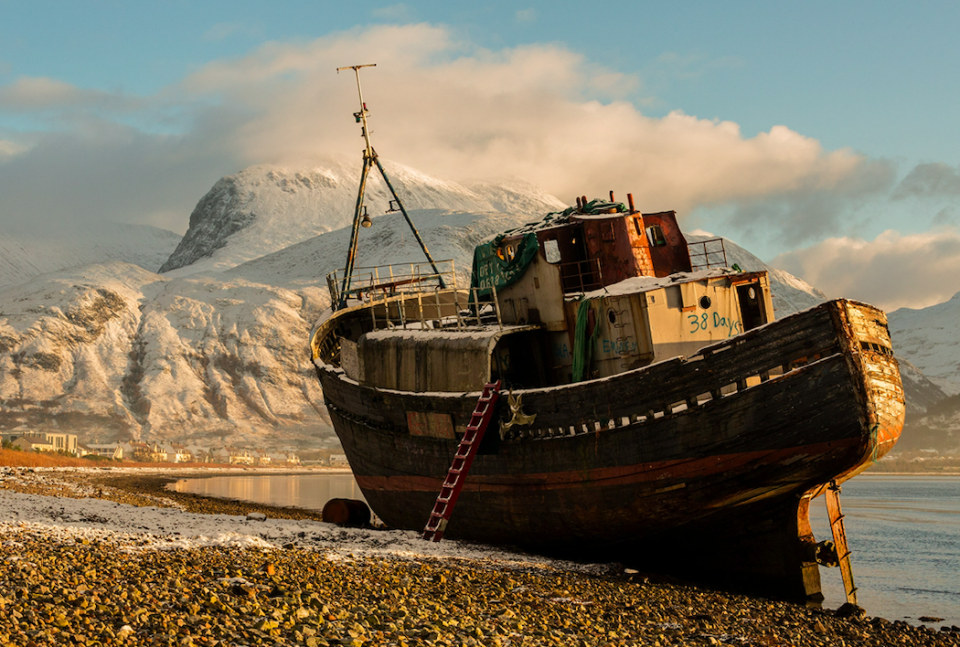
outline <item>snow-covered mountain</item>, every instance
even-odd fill
[[[960,336],[957,324],[960,319],[960,292],[947,302],[921,309],[902,308],[888,314],[890,328],[896,354],[906,358],[949,395],[960,394]]]
[[[108,262],[51,271],[43,252],[55,247],[41,244],[34,248],[35,264],[48,273],[0,290],[0,428],[72,429],[88,440],[97,437],[219,441],[261,445],[316,444],[317,436],[332,433],[307,350],[307,337],[316,317],[330,304],[324,275],[343,266],[356,190],[356,165],[332,166],[304,172],[257,166],[220,181],[195,209],[188,233],[159,274],[130,263]],[[461,282],[468,282],[473,250],[478,241],[564,206],[553,197],[521,183],[455,184],[392,165],[389,170],[435,260],[453,259]],[[423,261],[422,254],[400,213],[375,216],[372,228],[360,230],[357,267]],[[792,275],[766,265],[744,249],[725,240],[728,264],[770,272],[775,309],[780,317],[817,304],[826,297]],[[904,370],[911,410],[929,408],[943,394],[918,371]],[[380,213],[387,207],[385,188],[376,184],[367,205]],[[154,253],[159,245],[141,245],[139,254]]]
[[[0,427],[11,428],[68,429],[85,437],[196,439],[223,437],[229,442],[280,444],[303,441],[330,428],[319,387],[305,348],[305,337],[316,311],[304,309],[304,299],[289,290],[238,279],[229,282],[206,277],[170,279],[126,263],[114,262],[48,274],[0,292]]]
[[[68,226],[40,231],[25,228],[0,230],[0,288],[21,284],[35,276],[68,268],[111,261],[122,261],[156,272],[177,246],[182,237],[175,233],[150,226],[101,222],[82,226]]]
[[[165,273],[184,268],[176,274],[223,270],[279,250],[317,235],[351,225],[355,208],[358,179],[358,163],[330,162],[319,168],[302,170],[260,165],[223,178],[201,199],[191,216],[188,232],[160,271]],[[437,208],[452,211],[479,212],[502,212],[517,215],[541,214],[566,206],[536,187],[516,180],[500,183],[474,183],[469,186],[436,178],[398,164],[385,164],[393,184],[408,211]],[[388,211],[392,195],[375,168],[368,178],[365,204],[372,219]]]
[[[25,282],[29,274],[20,272],[0,294],[0,428],[72,429],[83,437],[206,440],[265,445],[316,443],[316,435],[332,432],[307,349],[309,328],[329,302],[324,274],[342,265],[355,198],[357,168],[336,165],[305,172],[256,166],[219,182],[195,209],[188,234],[165,265],[157,258],[150,268],[182,266],[161,275],[121,261],[51,271],[61,266],[43,264],[43,250],[59,250],[47,239],[31,248],[44,273]],[[402,167],[391,167],[392,178],[436,259],[455,258],[462,277],[468,278],[472,249],[480,239],[563,205],[554,198],[521,182],[461,185],[433,178]],[[372,228],[362,230],[359,264],[424,260],[400,213],[376,217]],[[385,187],[375,178],[367,203],[373,211],[387,209]],[[73,257],[81,262],[111,256],[90,243]],[[158,245],[140,244],[141,256],[157,253]],[[163,253],[174,251],[169,241]]]

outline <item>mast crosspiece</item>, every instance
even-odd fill
[[[445,283],[437,266],[392,184],[371,143],[368,122],[369,112],[363,99],[359,70],[366,67],[375,67],[377,64],[364,64],[337,68],[338,73],[343,70],[351,69],[355,72],[361,109],[353,114],[357,123],[361,124],[362,132],[365,142],[365,148],[363,152],[363,165],[353,221],[349,248],[338,303],[334,305],[336,310],[346,306],[354,267],[360,226],[370,226],[368,218],[364,224],[364,208],[363,204],[367,180],[372,166],[376,165],[394,199],[391,203],[391,211],[398,210],[392,208],[395,201],[437,277],[441,288],[446,288]]]

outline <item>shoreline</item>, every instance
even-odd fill
[[[613,565],[583,565],[459,542],[423,543],[415,532],[337,528],[292,510],[167,491],[162,484],[181,478],[182,470],[109,470],[17,470],[0,468],[0,607],[10,621],[0,626],[0,644],[63,644],[75,636],[105,644],[218,644],[395,645],[455,644],[460,645],[798,645],[960,645],[960,633],[868,618],[842,618],[832,611],[649,578]],[[266,521],[252,520],[245,514],[260,511],[268,517]]]

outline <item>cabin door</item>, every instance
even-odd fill
[[[759,283],[750,283],[737,286],[737,292],[743,327],[744,331],[750,330],[767,323],[763,308],[762,291]]]
[[[589,260],[583,226],[577,225],[564,228],[558,231],[557,239],[561,255],[561,264],[560,264],[563,292],[568,293],[582,292],[599,287],[599,277],[595,276],[596,272],[595,264]]]

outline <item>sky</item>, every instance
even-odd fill
[[[352,116],[357,100],[353,73],[336,74],[335,67],[376,62],[361,75],[371,113],[375,144],[381,156],[448,179],[524,177],[569,203],[578,195],[633,194],[642,211],[677,210],[683,226],[727,237],[832,295],[856,298],[888,308],[932,306],[960,291],[960,118],[960,85],[953,80],[960,57],[960,5],[948,2],[654,2],[636,3],[476,2],[340,3],[292,0],[276,3],[171,0],[161,3],[89,2],[0,2],[0,231],[24,226],[65,227],[101,220],[147,224],[183,233],[193,207],[217,179],[257,163],[312,166],[329,157],[360,157],[361,141]]]

